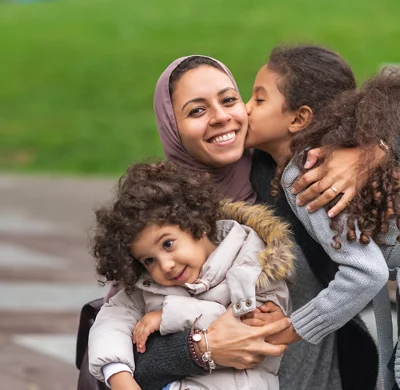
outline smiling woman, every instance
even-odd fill
[[[177,59],[169,65],[160,77],[157,83],[154,100],[154,107],[156,115],[159,134],[167,160],[179,162],[192,169],[213,173],[214,180],[227,197],[238,200],[254,200],[255,196],[249,178],[251,167],[251,151],[244,151],[244,145],[248,124],[248,116],[235,81],[231,73],[220,61],[204,56],[191,56]]]

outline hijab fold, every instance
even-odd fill
[[[166,159],[170,161],[177,162],[187,167],[197,171],[208,172],[212,174],[221,192],[227,197],[235,201],[239,201],[244,200],[253,203],[255,199],[255,193],[250,182],[251,159],[252,151],[246,150],[241,158],[236,162],[224,167],[213,167],[195,160],[186,150],[182,144],[176,122],[169,90],[169,82],[171,75],[176,68],[185,60],[192,57],[197,57],[197,54],[192,56],[182,57],[175,60],[167,67],[158,80],[156,87],[154,98],[154,107],[159,135],[162,143]],[[208,58],[216,62],[228,76],[233,83],[237,91],[239,92],[236,82],[228,68],[222,63],[212,57],[200,56]]]

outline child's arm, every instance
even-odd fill
[[[385,259],[379,247],[373,242],[367,245],[357,242],[349,242],[346,237],[345,228],[343,234],[339,237],[341,244],[341,249],[337,250],[331,246],[335,232],[330,229],[331,220],[325,210],[321,209],[311,214],[304,208],[296,205],[296,196],[291,194],[289,186],[298,175],[299,171],[295,166],[288,166],[285,172],[285,194],[290,205],[294,212],[313,238],[322,246],[331,259],[339,265],[339,270],[334,279],[327,288],[320,292],[318,296],[292,314],[291,319],[295,330],[302,338],[312,343],[318,343],[328,334],[337,330],[357,314],[370,302],[386,283],[389,275]]]
[[[137,383],[129,372],[123,371],[115,374],[110,377],[108,382],[112,390],[141,390],[140,386]]]
[[[129,296],[122,290],[112,298],[109,303],[104,305],[97,316],[95,322],[90,330],[88,351],[89,357],[89,370],[96,378],[103,381],[105,380],[103,370],[104,366],[113,363],[122,363],[128,366],[131,373],[135,370],[132,341],[131,336],[134,325],[142,318],[144,311],[144,303],[141,290],[136,290]]]

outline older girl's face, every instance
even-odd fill
[[[254,84],[252,96],[246,106],[249,116],[249,129],[246,141],[246,148],[257,148],[272,154],[278,152],[285,150],[289,147],[291,141],[292,135],[289,128],[293,123],[296,116],[293,112],[284,109],[285,105],[285,98],[279,90],[277,84],[279,78],[279,74],[269,69],[268,66],[263,66],[257,74]]]
[[[178,80],[172,95],[172,103],[179,133],[182,143],[186,150],[195,160],[213,167],[222,167],[233,163],[240,159],[243,153],[248,123],[248,117],[245,106],[239,94],[231,80],[223,71],[208,65],[203,65],[197,68],[188,71]]]

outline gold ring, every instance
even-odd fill
[[[333,186],[331,186],[330,189],[334,191],[336,195],[338,194],[338,190]]]

